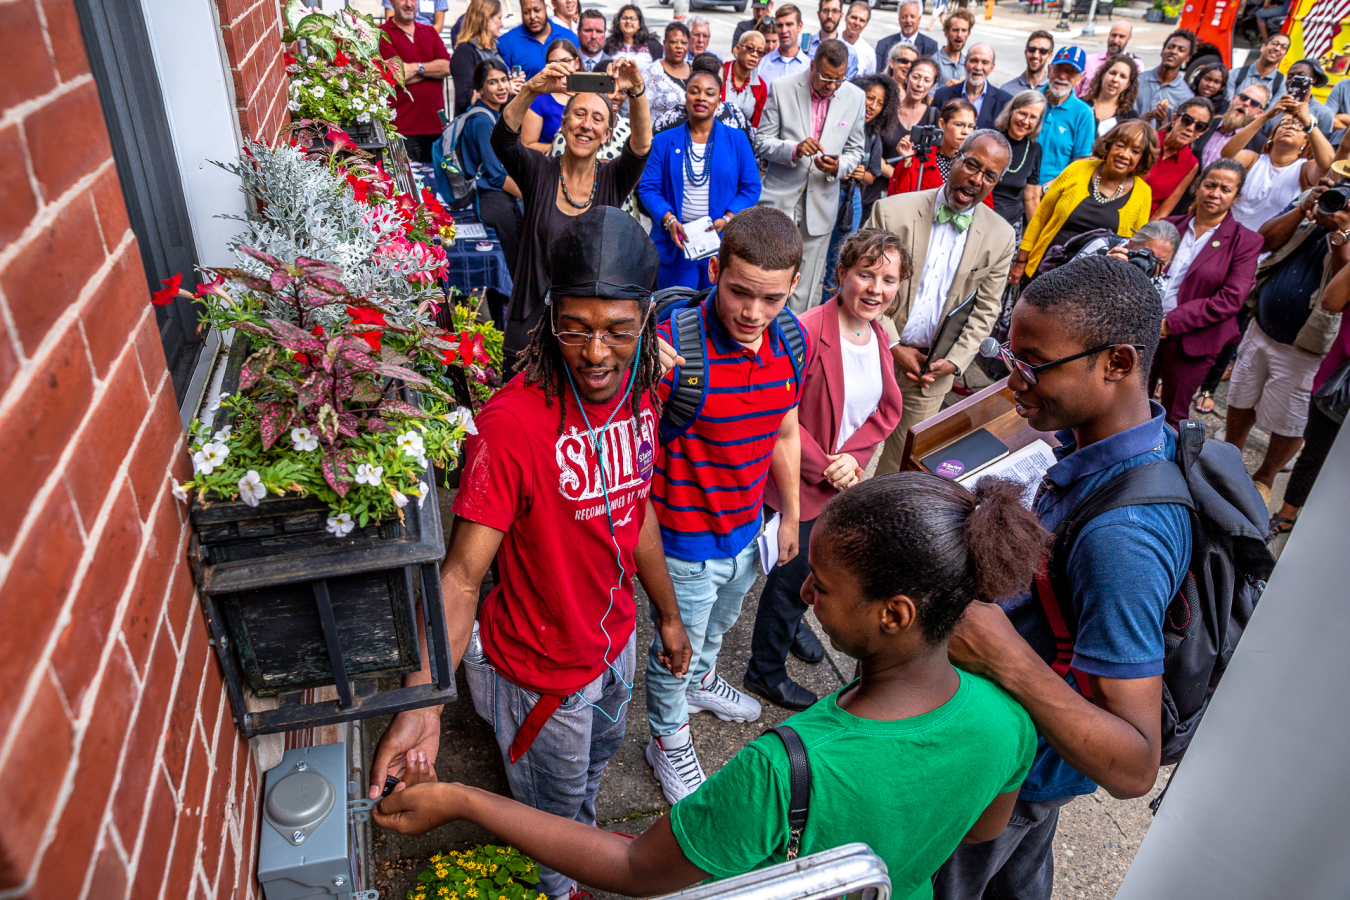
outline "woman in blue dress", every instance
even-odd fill
[[[748,135],[715,119],[721,100],[721,73],[698,71],[690,76],[686,89],[687,122],[654,136],[651,153],[636,193],[653,220],[651,235],[660,256],[659,289],[679,285],[701,290],[709,286],[706,258],[692,262],[683,250],[688,234],[685,226],[704,217],[712,219],[712,226],[719,234],[731,217],[758,202],[762,183]]]

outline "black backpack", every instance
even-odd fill
[[[1062,676],[1069,671],[1078,624],[1066,571],[1069,554],[1082,528],[1099,514],[1128,505],[1175,503],[1189,508],[1193,543],[1190,566],[1177,595],[1168,606],[1164,622],[1164,659],[1161,762],[1165,765],[1180,761],[1261,595],[1275,562],[1266,544],[1268,512],[1244,466],[1240,450],[1228,443],[1205,440],[1205,428],[1201,422],[1186,419],[1179,427],[1176,461],[1160,460],[1139,464],[1117,475],[1077,504],[1056,528],[1033,589],[1046,622],[1056,639],[1056,657],[1050,666]],[[1074,672],[1081,692],[1090,697],[1087,676]]]
[[[712,288],[698,292],[686,287],[672,287],[657,291],[653,298],[657,323],[671,320],[672,347],[686,361],[673,372],[674,387],[663,408],[659,428],[659,440],[664,445],[684,434],[698,417],[703,407],[707,382],[707,363],[704,352],[706,336],[700,309],[701,302],[712,293]],[[800,384],[805,363],[806,342],[797,320],[786,306],[776,316],[776,323],[782,331],[791,356],[795,376]]]

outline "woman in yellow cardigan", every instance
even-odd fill
[[[1159,140],[1153,126],[1141,120],[1129,120],[1114,127],[1095,142],[1092,157],[1073,162],[1047,187],[1044,197],[1028,225],[1009,275],[1010,284],[1019,284],[1024,276],[1032,277],[1046,251],[1090,230],[1107,228],[1127,237],[1149,220],[1152,199],[1151,190],[1142,177],[1151,169],[1159,154]]]

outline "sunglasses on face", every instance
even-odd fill
[[[1049,48],[1029,47],[1025,49],[1025,53],[1039,55],[1048,55],[1052,52]]]
[[[1261,102],[1245,94],[1239,94],[1234,98],[1234,102],[1240,102],[1254,109],[1260,109],[1264,106]]]
[[[1209,120],[1199,120],[1187,113],[1179,113],[1176,118],[1179,123],[1189,128],[1207,128],[1209,124]]]

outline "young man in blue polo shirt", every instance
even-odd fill
[[[737,621],[745,594],[755,581],[760,561],[758,544],[765,481],[772,477],[784,501],[777,539],[779,565],[798,553],[800,448],[797,406],[810,351],[804,333],[800,359],[794,361],[787,337],[775,320],[798,283],[803,244],[796,224],[780,210],[753,206],[734,217],[724,230],[719,255],[708,264],[714,291],[699,305],[706,375],[702,406],[688,430],[672,438],[663,435],[662,455],[655,470],[651,498],[659,522],[668,567],[692,652],[688,674],[678,677],[660,664],[664,651],[659,636],[650,645],[646,675],[646,702],[652,737],[645,754],[671,806],[705,781],[687,725],[691,712],[708,711],[727,721],[755,721],[762,711],[759,702],[729,685],[715,667],[723,636]],[[668,399],[685,360],[677,358],[657,389],[663,402]],[[672,345],[672,319],[657,328],[661,339]]]
[[[509,67],[521,66],[526,79],[532,78],[546,65],[546,51],[549,44],[558,39],[567,39],[575,46],[579,46],[577,35],[570,30],[554,23],[549,18],[544,0],[520,0],[522,24],[501,35],[498,41],[498,51]]]
[[[1041,736],[1040,746],[1007,829],[991,842],[961,846],[937,874],[936,900],[959,900],[990,895],[1021,900],[1050,900],[1053,876],[1052,847],[1060,806],[1101,786],[1118,798],[1141,797],[1154,787],[1160,760],[1164,616],[1186,573],[1192,552],[1189,511],[1176,503],[1119,507],[1089,521],[1072,547],[1066,569],[1080,623],[1070,672],[1061,679],[1047,663],[1056,657],[1054,639],[1030,593],[1000,604],[972,603],[948,644],[954,664],[997,681],[1029,712]],[[1160,297],[1143,271],[1107,256],[1073,261],[1033,281],[1015,307],[1003,356],[1019,414],[1038,430],[1056,432],[1058,462],[1049,469],[1034,503],[1043,525],[1051,530],[1083,500],[1124,469],[1153,460],[1175,458],[1177,442],[1161,406],[1148,400],[1146,377],[1159,341],[1163,316]]]
[[[1083,80],[1087,56],[1081,48],[1069,46],[1060,49],[1052,60],[1048,81],[1044,90],[1047,106],[1040,138],[1042,157],[1040,183],[1047,186],[1074,160],[1091,156],[1097,128],[1092,107],[1076,96],[1074,90]]]

